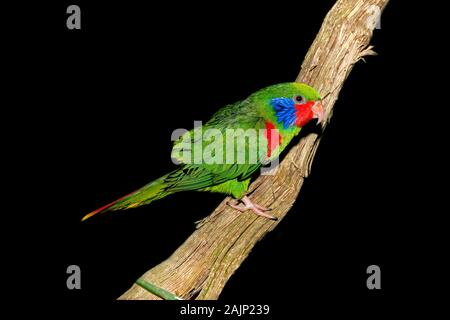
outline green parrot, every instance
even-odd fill
[[[177,192],[194,190],[199,191],[218,192],[235,197],[235,203],[227,203],[233,208],[241,212],[251,210],[256,214],[276,221],[274,216],[268,213],[269,209],[252,202],[246,194],[250,182],[257,170],[273,162],[307,123],[316,118],[319,124],[323,121],[324,113],[319,93],[307,84],[293,82],[269,86],[254,93],[244,100],[226,106],[216,112],[208,122],[189,131],[185,130],[175,141],[172,152],[172,160],[178,164],[177,169],[153,181],[133,192],[84,216],[82,221],[99,213],[128,209],[148,204]]]

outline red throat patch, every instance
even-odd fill
[[[277,146],[281,144],[282,140],[282,136],[280,135],[278,130],[272,122],[266,121],[266,128],[267,148],[267,157],[271,156],[272,152]]]

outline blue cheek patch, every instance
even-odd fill
[[[294,125],[296,118],[295,111],[296,113],[295,104],[292,98],[275,98],[271,100],[271,104],[275,111],[278,122],[282,123],[285,129],[289,128],[290,126]]]

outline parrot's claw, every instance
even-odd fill
[[[246,196],[245,196],[240,200],[238,200],[244,204],[240,205],[229,203],[227,203],[229,206],[241,212],[248,211],[246,210],[251,210],[256,214],[272,220],[278,220],[278,218],[272,215],[265,212],[266,211],[271,211],[272,209],[264,207],[254,203]]]
[[[258,209],[262,211],[272,211],[272,208],[267,208],[259,205],[255,203],[252,204]]]

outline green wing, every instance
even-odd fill
[[[249,178],[263,164],[267,148],[267,139],[258,129],[265,129],[265,119],[258,113],[257,109],[246,100],[228,106],[220,110],[205,124],[200,128],[196,128],[186,133],[175,142],[172,152],[172,158],[181,164],[181,168],[167,177],[166,181],[170,186],[170,191],[174,192],[201,189],[217,185],[233,179],[243,181]]]

